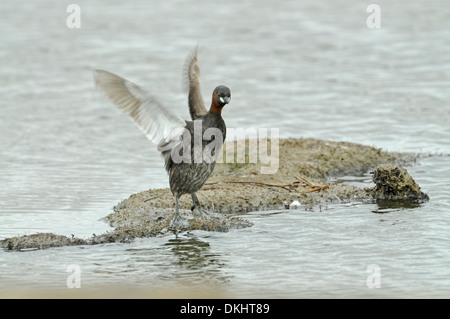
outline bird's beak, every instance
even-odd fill
[[[225,104],[228,104],[229,103],[231,98],[229,97],[224,97],[222,102]]]

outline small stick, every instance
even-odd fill
[[[295,185],[300,183],[300,179],[305,185],[313,189],[306,191],[300,191],[294,190],[295,192],[300,193],[308,193],[325,189],[327,189],[330,187],[328,185],[324,186],[320,186],[314,185],[308,181],[304,178],[294,176],[297,180],[287,184],[273,184],[260,182],[246,181],[226,181],[225,183],[251,184],[259,186],[275,187],[279,187],[284,189],[290,192],[294,191],[288,188],[291,187],[295,187]],[[219,183],[217,182],[212,182],[208,183],[205,183],[205,185],[211,185]]]
[[[152,197],[151,197],[144,200],[144,202],[146,202],[159,197],[162,195],[157,195]]]

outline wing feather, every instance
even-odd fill
[[[186,123],[181,117],[163,105],[152,95],[135,84],[119,76],[104,70],[94,70],[94,76],[96,85],[103,90],[111,101],[130,116],[146,136],[157,146],[165,146],[166,150],[172,147],[180,140],[180,136]]]
[[[200,69],[197,62],[198,46],[196,46],[190,53],[187,57],[183,69],[184,89],[189,92],[188,99],[189,109],[192,120],[198,119],[206,114],[207,110],[205,106],[201,92],[200,83]]]

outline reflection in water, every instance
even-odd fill
[[[222,261],[223,257],[211,252],[210,245],[208,242],[200,240],[201,239],[190,233],[178,235],[164,244],[162,248],[169,248],[176,258],[176,260],[171,264],[177,267],[173,275],[177,278],[183,281],[188,281],[192,284],[199,284],[203,285],[214,284],[214,285],[226,283],[228,281],[227,276],[223,273],[223,269],[226,268],[226,263]]]
[[[374,210],[372,210],[372,213],[382,214],[411,209],[415,209],[416,208],[421,207],[422,204],[416,201],[406,200],[384,200],[382,201],[378,201],[376,202],[378,209]]]

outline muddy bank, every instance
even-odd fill
[[[337,203],[357,201],[393,200],[398,199],[414,201],[423,201],[428,199],[403,167],[415,163],[417,154],[385,152],[378,148],[345,142],[334,142],[311,139],[284,139],[279,141],[279,157],[278,169],[275,174],[262,174],[261,169],[268,164],[248,163],[252,150],[247,143],[245,159],[247,163],[236,163],[232,152],[234,144],[227,144],[224,148],[224,157],[234,162],[217,164],[213,175],[197,194],[204,207],[223,214],[224,218],[194,218],[190,209],[192,204],[190,196],[186,195],[180,199],[181,215],[191,223],[187,230],[200,229],[210,231],[222,231],[250,227],[251,223],[238,214],[258,210],[289,209],[296,200],[299,204],[297,208],[304,209],[318,204]],[[83,245],[113,242],[127,242],[139,237],[152,237],[162,235],[175,230],[169,229],[169,223],[173,216],[175,204],[174,198],[169,189],[152,189],[132,195],[114,207],[114,212],[104,218],[115,230],[86,239],[73,238],[52,234],[38,234],[14,237],[0,241],[1,247],[12,250],[33,249],[72,245]],[[369,171],[374,171],[375,187],[362,189],[351,185],[330,183],[328,178],[347,175],[358,176]]]
[[[1,246],[2,247],[8,250],[13,250],[42,249],[54,247],[68,246],[79,245],[84,245],[88,243],[87,241],[79,238],[73,237],[67,237],[62,235],[58,235],[50,233],[37,233],[39,234],[26,235],[9,238],[4,240],[0,242]]]

